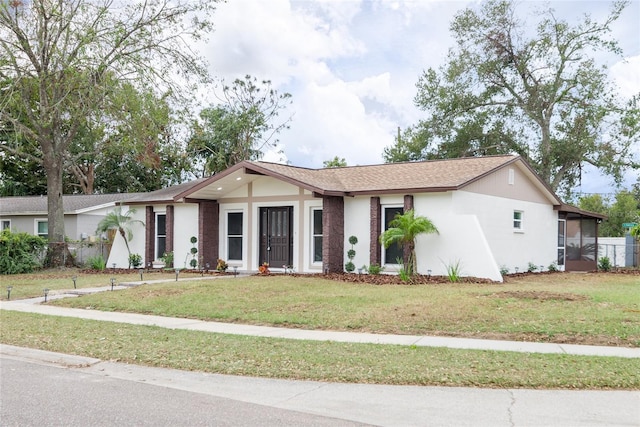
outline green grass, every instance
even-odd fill
[[[74,289],[72,277],[76,276],[76,285],[77,289],[105,286],[110,286],[110,279],[115,277],[116,283],[140,281],[140,275],[137,269],[132,269],[130,274],[111,274],[108,269],[101,273],[84,273],[76,269],[61,269],[59,270],[47,270],[31,274],[9,275],[0,275],[0,300],[7,300],[7,287],[12,285],[11,296],[12,300],[43,296],[43,288],[49,288],[52,294],[62,290]],[[175,279],[175,273],[155,270],[151,272],[143,272],[144,281],[168,279]],[[181,273],[181,277],[200,277],[199,273]]]
[[[0,312],[0,341],[8,344],[93,357],[105,360],[194,371],[238,375],[340,382],[457,386],[475,386],[505,388],[622,389],[640,389],[640,359],[631,359],[463,350],[401,346],[302,341],[228,335],[140,326],[7,311]]]
[[[200,281],[146,285],[117,292],[110,292],[51,302],[57,305],[113,311],[121,311],[231,322],[304,328],[421,335],[425,334],[551,342],[565,342],[602,345],[640,346],[640,276],[608,274],[555,274],[530,276],[500,284],[481,284],[445,283],[419,286],[375,285],[324,280],[316,277],[256,276]]]
[[[410,334],[425,334],[634,346],[640,346],[640,276],[615,274],[554,274],[510,278],[503,284],[374,285],[323,280],[315,277],[257,276],[147,285],[124,290],[49,302],[60,305],[106,310],[115,310],[233,322],[306,328]],[[461,350],[399,346],[300,341],[195,332],[2,311],[0,315],[0,341],[9,344],[145,365],[228,374],[345,382],[461,386],[588,389],[640,389],[640,360],[633,359]],[[82,275],[72,269],[34,274],[0,277],[0,291],[10,284],[14,287],[11,299],[39,296],[45,286],[54,290],[73,288],[71,276],[78,274],[78,287],[108,286],[111,275]],[[119,282],[140,279],[137,273],[115,276]],[[175,277],[174,273],[153,276],[145,274],[145,280]]]

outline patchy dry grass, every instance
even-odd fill
[[[74,289],[73,277],[76,277],[76,285],[77,289],[110,286],[110,279],[115,277],[116,283],[140,281],[141,277],[137,269],[126,270],[122,269],[113,270],[107,269],[102,272],[88,272],[84,270],[72,269],[53,269],[45,270],[30,274],[10,275],[0,275],[0,300],[7,300],[7,287],[12,285],[11,299],[22,299],[42,296],[44,287],[50,289],[51,294],[65,290]],[[142,276],[145,281],[160,280],[169,280],[175,278],[175,273],[170,271],[155,270],[145,271]],[[190,273],[181,273],[183,277],[200,277],[199,273]]]
[[[423,285],[371,285],[359,280],[348,282],[306,276],[232,277],[206,281],[185,281],[151,285],[57,301],[50,303],[74,307],[135,312],[223,321],[317,329],[327,329],[409,334],[425,334],[632,346],[640,346],[640,276],[608,274],[544,274],[540,275],[509,277],[506,283],[431,283]],[[516,353],[288,340],[195,332],[4,311],[0,312],[0,342],[135,364],[238,375],[345,382],[518,388],[640,389],[640,359],[633,359]],[[84,274],[72,270],[0,277],[0,291],[13,284],[12,299],[41,295],[42,288],[72,289],[71,276],[78,274],[77,287],[108,286],[111,274]],[[117,275],[118,282],[140,279],[138,274]],[[175,277],[173,273],[158,274],[144,279]]]
[[[114,311],[122,311],[230,322],[303,328],[420,335],[436,335],[638,347],[640,343],[640,276],[608,274],[566,274],[533,275],[513,278],[502,284],[440,283],[413,286],[405,285],[372,285],[360,282],[352,283],[305,276],[284,276],[223,278],[204,282],[199,281],[146,285],[117,292],[111,292],[52,302],[64,306]]]
[[[237,375],[338,382],[515,388],[615,389],[640,389],[640,359],[633,359],[446,349],[404,346],[305,341],[239,336],[131,325],[6,311],[0,311],[0,341],[9,344],[98,358],[104,360],[186,370]]]

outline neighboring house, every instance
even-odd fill
[[[213,269],[219,257],[243,271],[256,271],[261,263],[268,262],[272,271],[282,271],[285,265],[299,272],[343,272],[349,236],[358,237],[354,262],[357,267],[376,263],[385,266],[385,272],[398,271],[397,259],[402,257],[402,249],[395,247],[384,249],[377,239],[395,215],[409,209],[432,220],[440,233],[418,237],[416,250],[420,274],[446,275],[446,266],[459,262],[464,275],[502,281],[501,268],[523,272],[531,265],[546,267],[555,262],[563,270],[592,270],[596,269],[597,227],[603,216],[565,205],[520,156],[506,155],[445,160],[320,169],[310,169],[263,162],[244,161],[213,176],[150,193],[128,200],[125,204],[138,208],[135,217],[146,224],[134,226],[135,237],[130,244],[132,252],[143,255],[146,265],[157,260],[166,252],[173,252],[175,268],[183,268],[189,265],[192,236],[197,238],[199,267],[206,263]],[[108,264],[128,265],[124,243],[117,237]]]
[[[70,195],[63,195],[64,220],[66,236],[72,240],[84,240],[95,235],[97,225],[118,203],[139,195],[139,193],[123,194]],[[10,197],[0,198],[0,229],[8,228],[17,231],[41,236],[46,238],[48,233],[48,209],[46,196],[26,196],[24,197]]]

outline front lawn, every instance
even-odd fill
[[[184,370],[247,376],[340,382],[505,388],[621,389],[640,390],[640,359],[483,351],[407,346],[305,341],[219,334],[116,323],[7,311],[3,309],[0,313],[0,342],[9,344],[98,358],[102,360]]]
[[[74,289],[73,277],[77,278],[74,283],[77,289],[109,286],[113,277],[116,283],[141,281],[141,277],[138,269],[107,269],[103,271],[88,272],[83,270],[73,269],[50,269],[28,274],[6,275],[0,275],[0,300],[7,300],[7,287],[12,286],[10,296],[11,300],[43,296],[43,289],[48,288],[52,295],[63,290]],[[170,270],[166,271],[156,269],[154,270],[144,270],[142,277],[143,281],[162,280],[170,280],[175,278],[175,272]],[[200,273],[182,272],[179,277],[200,277]]]
[[[113,311],[122,311],[230,322],[302,328],[419,335],[442,335],[467,337],[640,347],[640,276],[616,274],[566,274],[536,275],[513,278],[502,284],[461,284],[441,283],[425,285],[373,285],[338,281],[306,276],[256,276],[145,285],[117,292],[109,292],[51,302],[63,306]]]
[[[631,346],[640,347],[640,276],[615,274],[539,274],[509,278],[505,284],[466,284],[434,283],[423,285],[373,285],[362,282],[345,282],[307,276],[275,276],[225,277],[204,281],[186,281],[144,285],[134,288],[54,301],[47,303],[89,309],[116,310],[232,322],[305,328],[409,334],[424,334]],[[301,341],[187,331],[6,311],[0,313],[0,342],[15,345],[151,366],[227,374],[342,382],[518,388],[640,389],[640,359],[461,350],[404,346]],[[41,295],[42,288],[68,289],[73,287],[70,278],[77,274],[78,287],[108,286],[111,275],[84,274],[74,270],[0,277],[0,286],[14,285],[12,298]],[[140,279],[133,274],[115,276],[119,282]],[[176,277],[172,272],[144,279]]]

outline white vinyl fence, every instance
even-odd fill
[[[630,239],[623,237],[598,237],[598,259],[604,257],[608,257],[613,267],[638,267],[638,257],[639,247],[638,243]]]

